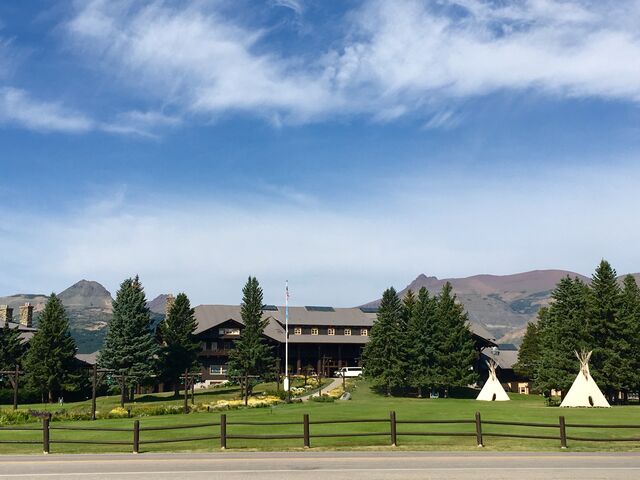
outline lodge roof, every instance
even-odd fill
[[[376,319],[376,313],[371,309],[365,309],[357,307],[351,308],[309,307],[289,307],[289,327],[298,326],[319,326],[371,327]],[[196,334],[203,332],[230,320],[243,324],[239,305],[200,305],[195,308],[195,315],[198,322]],[[263,309],[264,318],[270,319],[264,333],[269,337],[280,342],[285,342],[284,326],[285,322],[285,307],[269,305]],[[290,333],[289,341],[293,343],[367,343],[367,337],[354,336],[305,335],[295,336]],[[475,337],[487,345],[495,345],[494,336],[481,325],[474,323],[470,323],[470,328]]]
[[[18,329],[20,332],[20,339],[24,342],[29,341],[37,330],[37,328],[32,327],[28,327],[22,324],[14,322],[6,322],[10,328],[14,329]],[[0,328],[4,326],[4,323],[0,323]]]
[[[482,350],[482,355],[486,358],[494,360],[498,365],[501,370],[508,370],[513,369],[513,365],[517,362],[518,358],[518,350],[507,347],[506,349],[499,348],[495,349],[491,348],[486,348]]]

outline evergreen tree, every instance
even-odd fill
[[[463,306],[456,301],[456,295],[452,293],[452,286],[448,281],[443,287],[437,299],[436,313],[435,317],[438,325],[439,344],[437,362],[439,373],[437,380],[441,387],[465,386],[474,383],[477,379],[477,373],[472,369],[477,356],[473,339],[469,326],[468,316]]]
[[[408,325],[413,314],[414,309],[417,301],[416,296],[412,290],[408,289],[402,301],[403,306],[402,325],[404,326]]]
[[[55,396],[59,396],[62,392],[76,389],[79,377],[76,371],[76,345],[70,333],[68,319],[62,303],[58,297],[53,292],[48,299],[44,309],[39,316],[38,329],[30,341],[29,348],[24,363],[24,368],[27,382],[31,387],[47,394],[48,401],[52,402]]]
[[[518,353],[518,361],[512,366],[516,374],[534,381],[537,371],[540,355],[540,344],[538,324],[531,322],[528,325],[520,347]]]
[[[129,399],[133,399],[134,390],[136,386],[150,383],[157,371],[160,349],[151,331],[151,319],[144,290],[138,276],[124,280],[113,303],[113,313],[103,348],[100,353],[98,362],[101,367],[114,370],[118,373],[126,376],[126,385],[130,390]]]
[[[621,347],[620,342],[624,342],[622,328],[618,315],[621,304],[621,290],[616,277],[616,272],[607,261],[602,260],[593,275],[588,297],[588,322],[587,327],[590,347],[593,351],[590,368],[593,378],[610,399],[622,388],[622,382],[624,374],[621,368]]]
[[[409,331],[409,326],[414,313],[417,301],[416,296],[412,290],[408,289],[402,300],[402,317],[398,327],[399,331],[399,335],[398,340],[400,353],[398,359],[400,367],[402,371],[402,383],[405,387],[409,385],[408,377],[410,373],[412,341]]]
[[[620,369],[622,386],[625,394],[631,391],[636,392],[640,390],[640,290],[633,276],[627,275],[624,279],[621,297],[619,315],[620,328],[622,333],[619,342],[619,353],[621,361]]]
[[[243,298],[241,306],[241,316],[244,326],[238,339],[229,357],[228,370],[230,376],[239,380],[243,388],[243,394],[246,406],[256,377],[261,377],[270,373],[273,367],[274,361],[271,348],[264,339],[264,331],[269,319],[262,319],[263,292],[256,277],[249,277],[243,289]]]
[[[387,395],[391,395],[392,389],[404,386],[403,381],[404,373],[402,367],[402,343],[400,339],[401,332],[400,327],[403,322],[404,313],[402,303],[398,298],[395,289],[392,287],[384,291],[377,315],[377,319],[371,330],[369,341],[364,348],[363,355],[366,376],[371,379],[374,388],[383,390]]]
[[[194,311],[186,294],[180,292],[175,299],[168,312],[166,317],[160,325],[159,330],[163,344],[162,348],[163,374],[173,383],[175,396],[179,395],[180,377],[185,370],[197,365],[197,359],[201,344],[194,339],[194,333],[197,327],[197,322],[194,315]]]
[[[535,387],[548,396],[552,389],[559,390],[566,394],[576,376],[578,367],[574,351],[580,351],[589,347],[586,325],[588,288],[579,278],[572,279],[568,276],[560,280],[552,294],[552,302],[549,308],[542,308],[538,314],[538,324],[540,356],[534,383]]]
[[[437,306],[435,297],[431,297],[426,288],[422,287],[419,292],[412,314],[407,327],[408,343],[408,360],[407,370],[408,376],[407,381],[410,386],[417,389],[418,397],[422,398],[423,388],[436,384],[436,370],[437,346],[441,340],[437,336],[435,315]]]
[[[6,322],[0,331],[0,370],[11,370],[15,369],[16,365],[20,365],[25,348],[20,339],[20,331],[16,328],[11,328],[8,322]]]

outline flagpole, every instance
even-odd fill
[[[288,280],[286,280],[285,285],[285,384],[284,386],[287,393],[287,401],[290,401],[290,388],[289,367],[288,342],[289,334],[288,319],[289,315],[288,308],[289,293],[288,286]]]

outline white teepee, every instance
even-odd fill
[[[591,356],[592,352],[581,352],[580,354],[576,351],[575,353],[580,362],[580,371],[560,406],[563,407],[603,407],[608,408],[610,406],[607,400],[600,390],[590,374],[588,363]]]
[[[495,361],[490,359],[487,363],[489,370],[489,376],[478,396],[475,400],[488,401],[506,401],[510,400],[502,385],[497,378],[496,369],[497,365]]]

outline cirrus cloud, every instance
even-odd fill
[[[108,2],[96,0],[82,3],[66,28],[79,50],[99,60],[105,69],[129,86],[133,84],[152,99],[172,104],[187,115],[217,115],[240,110],[268,118],[275,123],[321,121],[332,115],[366,114],[379,121],[392,121],[401,116],[419,113],[429,119],[451,110],[453,104],[463,98],[507,90],[520,91],[534,90],[560,97],[597,97],[640,102],[640,39],[635,30],[640,14],[640,3],[635,0],[616,2],[522,0],[508,3],[467,0],[437,2],[409,0],[367,2],[343,18],[340,37],[328,39],[331,48],[294,55],[283,53],[268,42],[268,25],[247,25],[228,18],[217,8],[219,4],[157,2]]]

